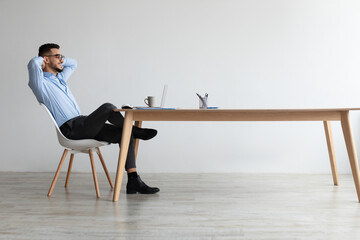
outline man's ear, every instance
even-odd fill
[[[49,63],[49,58],[46,56],[44,56],[43,59],[44,59],[44,63]]]

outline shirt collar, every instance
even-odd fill
[[[45,77],[52,77],[52,76],[56,77],[55,74],[47,72],[43,72]]]
[[[54,78],[58,80],[62,85],[66,86],[66,82],[62,79],[61,74],[58,73],[58,74],[56,77],[55,74],[47,72],[42,72],[44,73],[44,77],[52,79],[54,79]]]

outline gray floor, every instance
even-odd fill
[[[357,201],[354,184],[351,175],[339,175],[340,185],[336,187],[332,185],[331,175],[295,174],[143,174],[142,178],[151,185],[160,187],[161,193],[154,195],[126,195],[122,189],[119,202],[115,203],[111,201],[112,195],[104,175],[99,174],[101,198],[96,200],[91,174],[74,173],[71,177],[69,189],[65,190],[63,186],[65,175],[61,174],[51,199],[46,197],[53,173],[8,173],[0,172],[0,239],[171,239],[321,239],[360,239],[360,205]]]

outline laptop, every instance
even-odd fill
[[[128,104],[126,104],[122,105],[122,108],[125,109],[158,109],[171,110],[176,108],[165,108],[165,103],[167,92],[168,85],[164,85],[162,96],[160,107],[156,107],[140,106],[132,106]]]

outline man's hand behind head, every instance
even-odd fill
[[[43,60],[42,65],[41,67],[43,71],[45,68],[45,62]]]

